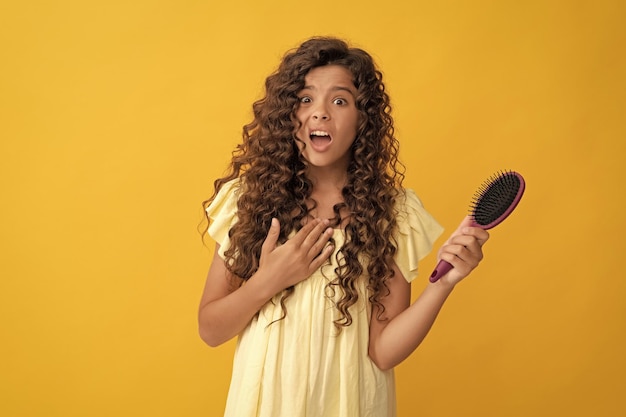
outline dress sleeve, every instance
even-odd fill
[[[431,250],[434,243],[443,231],[442,227],[425,209],[422,203],[413,190],[407,189],[404,196],[399,199],[397,221],[398,225],[396,263],[406,280],[410,282],[417,276],[418,268],[418,261],[425,257]]]
[[[234,179],[224,184],[218,193],[210,204],[206,209],[207,214],[210,220],[208,231],[209,236],[215,240],[220,246],[219,251],[219,255],[224,259],[224,253],[230,245],[229,229],[237,222],[237,205],[239,185],[239,179]]]

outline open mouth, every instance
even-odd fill
[[[312,145],[317,146],[322,146],[328,144],[331,140],[331,138],[328,132],[316,130],[317,131],[312,131],[309,135]]]

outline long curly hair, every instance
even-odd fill
[[[397,249],[394,237],[397,228],[395,202],[403,191],[404,167],[398,159],[399,145],[395,137],[389,97],[385,90],[382,73],[377,69],[371,56],[362,49],[350,47],[340,39],[316,36],[285,55],[278,69],[265,80],[265,96],[253,104],[253,121],[243,127],[243,140],[233,152],[229,171],[214,183],[214,195],[202,203],[205,210],[225,183],[236,178],[240,179],[236,222],[229,231],[231,245],[225,252],[225,262],[229,271],[238,278],[239,286],[258,270],[262,245],[274,216],[280,221],[281,229],[279,241],[284,243],[292,231],[299,230],[315,205],[311,198],[312,184],[305,174],[307,165],[297,145],[296,132],[300,126],[295,116],[299,103],[297,95],[305,85],[305,77],[312,68],[333,64],[345,67],[351,72],[357,93],[356,106],[358,113],[357,136],[352,146],[347,185],[342,189],[343,201],[334,206],[335,224],[345,224],[345,242],[336,255],[339,263],[335,271],[336,276],[327,286],[331,293],[341,295],[335,304],[340,313],[335,326],[348,326],[353,322],[349,309],[359,298],[356,284],[359,279],[368,279],[369,302],[379,307],[377,316],[381,318],[385,310],[380,300],[389,293],[387,282],[393,275],[392,261]],[[293,287],[284,291],[281,300],[283,318],[287,314],[284,302],[293,292]],[[347,213],[345,220],[339,213]]]

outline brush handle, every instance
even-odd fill
[[[429,279],[431,283],[435,283],[437,281],[443,276],[450,271],[453,267],[451,264],[444,260],[439,261],[439,262],[434,270],[431,275]]]
[[[444,260],[440,260],[439,262],[433,271],[429,279],[430,283],[434,283],[451,270],[454,267],[450,263]],[[472,227],[479,227],[485,229],[487,229],[478,224],[474,221],[469,225]]]

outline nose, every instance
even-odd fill
[[[325,105],[324,105],[320,103],[313,111],[312,116],[315,120],[327,120],[330,118],[326,108]]]

